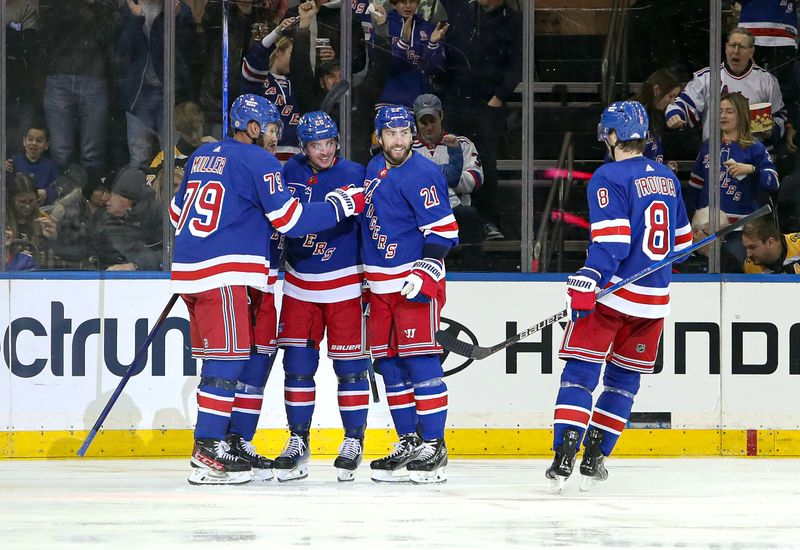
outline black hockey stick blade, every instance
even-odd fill
[[[331,111],[345,93],[349,90],[350,86],[349,80],[341,79],[328,91],[321,104],[319,110],[330,114]]]
[[[106,405],[86,437],[83,443],[76,454],[81,457],[83,457],[94,439],[103,423],[121,394],[125,386],[142,360],[147,358],[147,351],[156,335],[163,325],[167,317],[179,296],[178,294],[173,294],[139,350],[137,352],[132,362],[121,379]]]
[[[567,317],[568,313],[565,308],[559,312],[541,321],[535,325],[491,347],[483,347],[459,340],[454,336],[443,330],[436,331],[436,339],[444,349],[465,357],[480,360],[507,347],[560,320]],[[770,205],[764,205],[759,209],[697,242],[690,247],[671,255],[620,281],[598,293],[597,299],[613,292],[645,276],[689,255],[693,252],[706,246],[715,240],[725,236],[758,218],[768,214],[772,211]]]

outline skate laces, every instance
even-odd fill
[[[436,449],[437,442],[435,441],[427,442],[429,441],[424,441],[419,448],[419,452],[417,455],[416,460],[424,461],[429,459],[434,456]]]
[[[413,449],[414,445],[413,439],[410,437],[404,437],[399,440],[401,441],[393,443],[394,450],[389,454],[387,458],[392,458],[400,456],[404,454],[409,450]]]
[[[216,456],[223,459],[233,461],[238,458],[230,452],[230,447],[228,443],[222,440],[216,442],[214,448]]]
[[[253,444],[249,441],[242,439],[241,442],[241,447],[244,452],[250,456],[256,458],[262,458],[257,452]]]
[[[302,437],[295,435],[291,435],[285,446],[283,451],[280,456],[283,457],[290,457],[303,455],[305,451],[305,444]]]
[[[344,439],[339,449],[339,456],[349,459],[354,460],[360,456],[362,452],[361,444],[359,440],[355,438],[348,438],[350,437]]]

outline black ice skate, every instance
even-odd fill
[[[354,480],[355,472],[361,463],[363,456],[363,440],[356,438],[346,437],[341,445],[339,449],[339,456],[335,459],[334,465],[337,469],[337,479],[341,482]]]
[[[283,452],[275,459],[273,467],[277,478],[279,482],[304,479],[308,476],[308,464],[310,460],[310,450],[308,446],[308,435],[303,436],[292,433],[286,443]]]
[[[204,439],[196,439],[190,463],[195,469],[188,479],[189,483],[193,485],[203,485],[242,484],[250,482],[254,476],[250,463],[231,453],[229,445],[224,440]]]
[[[546,477],[551,480],[553,490],[560,493],[566,480],[571,474],[573,470],[580,441],[580,432],[575,429],[569,428],[564,431],[562,444],[556,448],[553,462],[546,472]]]
[[[409,473],[406,467],[409,462],[416,458],[422,443],[419,437],[415,434],[402,435],[399,442],[394,444],[394,451],[386,457],[372,461],[370,465],[372,470],[371,479],[377,482],[405,482],[410,481]]]
[[[435,439],[423,442],[416,458],[408,463],[407,468],[409,472],[411,481],[415,483],[442,483],[447,481],[445,470],[448,462],[447,448],[444,439]]]
[[[273,479],[273,461],[257,453],[255,448],[250,441],[245,440],[240,434],[227,434],[226,440],[231,449],[231,453],[248,462],[251,466],[255,478],[264,481],[269,481]]]
[[[604,465],[605,456],[602,454],[601,445],[604,435],[602,431],[596,428],[592,428],[587,432],[584,454],[580,466],[581,480],[580,491],[587,491],[599,481],[605,481],[608,477],[608,473]]]

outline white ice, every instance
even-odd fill
[[[800,548],[800,459],[611,459],[607,463],[611,478],[588,493],[578,492],[579,479],[569,479],[563,495],[552,495],[543,474],[549,460],[450,460],[447,484],[427,486],[377,484],[369,480],[369,466],[363,465],[353,483],[337,483],[331,459],[314,459],[308,480],[280,484],[274,482],[235,487],[194,487],[187,485],[188,460],[102,460],[0,461],[0,548],[131,548],[302,548],[490,549],[501,548],[700,548],[717,549]]]

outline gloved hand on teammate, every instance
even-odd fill
[[[426,303],[437,296],[438,288],[438,283],[444,278],[445,274],[444,264],[442,260],[431,258],[424,258],[415,262],[412,267],[411,271],[404,281],[404,285],[401,291],[401,295],[412,301]]]
[[[341,221],[347,217],[353,216],[359,214],[364,211],[365,202],[364,189],[360,187],[349,186],[349,187],[338,188],[326,194],[325,200],[334,206],[336,210],[337,221]]]
[[[597,285],[601,277],[598,272],[590,268],[583,267],[574,274],[568,277],[567,282],[567,307],[568,315],[573,322],[592,313],[595,309]]]

